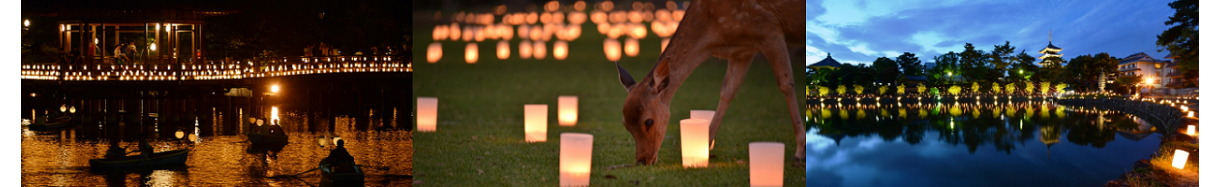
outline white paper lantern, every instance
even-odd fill
[[[465,54],[465,60],[468,64],[472,64],[477,62],[478,60],[478,47],[476,43],[468,43],[466,47]]]
[[[783,186],[782,182],[783,180],[784,144],[776,142],[755,142],[749,144],[749,153],[750,187],[779,187]]]
[[[560,148],[560,172],[559,181],[561,187],[578,186],[589,186],[589,177],[591,170],[591,160],[593,141],[593,136],[589,134],[579,133],[561,133]]]
[[[545,41],[534,41],[533,51],[533,55],[535,59],[539,59],[539,60],[547,58],[546,57],[546,52],[547,50]]]
[[[532,57],[533,51],[533,45],[531,41],[523,40],[519,43],[519,54],[522,59],[529,59]]]
[[[709,131],[709,122],[701,119],[684,119],[680,121],[680,128],[682,156],[682,162],[684,167],[688,168],[707,167],[709,154],[709,145],[708,141]]]
[[[418,131],[423,132],[431,132],[436,131],[438,101],[438,99],[434,97],[421,97],[417,99],[418,114],[417,117],[417,125]]]
[[[568,54],[568,46],[566,42],[561,40],[560,41],[556,41],[553,45],[554,45],[553,53],[554,51],[554,57],[558,60],[565,60]]]
[[[441,59],[442,55],[442,47],[440,43],[438,42],[433,42],[428,46],[427,51],[427,62],[430,63],[435,63]]]
[[[618,61],[621,57],[621,52],[622,48],[620,42],[615,39],[611,38],[607,38],[604,42],[603,48],[607,58],[610,61]]]
[[[510,45],[508,41],[506,40],[501,40],[497,45],[497,58],[502,60],[506,59],[510,56],[511,52]]]
[[[560,126],[575,126],[578,118],[578,96],[559,96],[558,101],[558,120]]]
[[[623,51],[626,55],[630,57],[634,57],[638,55],[639,51],[639,44],[637,39],[633,38],[627,38],[624,43],[623,50]]]
[[[524,128],[525,134],[525,142],[546,142],[547,122],[547,105],[543,104],[528,104],[524,106],[524,120],[525,124]]]
[[[1186,162],[1190,155],[1190,153],[1179,149],[1176,149],[1172,159],[1172,161],[1171,165],[1176,168],[1180,169],[1184,168]]]

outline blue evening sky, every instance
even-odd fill
[[[997,45],[1003,45],[1006,40],[1016,47],[1015,54],[1024,50],[1034,56],[1041,56],[1037,52],[1048,45],[1048,31],[1053,31],[1053,44],[1061,48],[1065,61],[1080,55],[1104,52],[1120,58],[1143,51],[1158,60],[1169,52],[1157,52],[1156,36],[1169,27],[1163,24],[1175,11],[1166,5],[1173,0],[1129,1],[1110,1],[1094,0],[1072,1],[1039,0],[1017,1],[936,0],[868,1],[845,0],[806,0],[806,64],[812,64],[825,58],[828,52],[840,63],[867,64],[882,56],[894,58],[905,52],[912,52],[924,63],[932,62],[934,56],[952,51],[960,52],[966,42],[972,43],[978,49],[990,51]]]

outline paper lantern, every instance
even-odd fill
[[[576,186],[589,186],[589,177],[591,170],[591,160],[593,141],[593,137],[591,134],[577,133],[560,133],[560,172],[559,181],[561,187]]]
[[[668,44],[670,40],[669,38],[664,38],[663,40],[662,38],[661,45],[661,52],[664,52],[667,47]]]
[[[470,41],[474,39],[474,32],[472,27],[468,26],[466,26],[466,27],[462,29],[462,35],[461,37],[462,41]]]
[[[524,106],[524,120],[525,124],[524,128],[525,134],[525,142],[546,142],[547,122],[547,105],[543,104],[528,104]]]
[[[602,34],[608,34],[609,30],[613,28],[614,27],[610,24],[603,23],[601,24],[597,24],[597,28],[599,33]]]
[[[572,12],[568,14],[567,18],[569,23],[578,25],[584,23],[587,17],[587,15],[583,12]]]
[[[184,132],[181,130],[177,130],[175,133],[175,137],[179,139],[182,139],[184,136]]]
[[[533,55],[535,59],[545,59],[546,55],[546,42],[544,41],[534,41],[533,50]]]
[[[534,27],[529,30],[529,38],[532,40],[538,41],[539,40],[543,40],[545,36],[545,27]]]
[[[418,112],[417,121],[417,130],[421,132],[431,132],[436,131],[438,101],[438,99],[434,97],[421,97],[417,99],[417,107]]]
[[[465,50],[465,60],[468,64],[472,64],[477,62],[478,58],[478,46],[474,43],[468,43]]]
[[[621,57],[621,49],[622,51],[621,44],[615,39],[611,38],[607,38],[604,42],[603,48],[607,58],[610,61],[618,61]]]
[[[533,47],[532,42],[524,40],[520,42],[519,47],[519,52],[522,59],[530,59],[532,56],[533,52],[532,45]]]
[[[427,62],[430,63],[436,63],[441,58],[442,54],[442,47],[440,43],[438,42],[434,42],[429,45],[427,49]]]
[[[1190,154],[1191,153],[1178,149],[1176,149],[1172,159],[1172,163],[1171,165],[1176,168],[1181,169],[1185,166],[1187,160]]]
[[[559,96],[558,101],[558,120],[560,126],[573,126],[576,124],[578,117],[578,96]]]
[[[632,23],[634,24],[629,24],[629,29],[627,34],[632,38],[639,39],[641,39],[647,36],[647,31],[646,27],[641,24],[637,23]]]
[[[623,47],[623,51],[626,55],[630,57],[634,57],[638,55],[639,51],[639,47],[638,40],[634,38],[627,38],[624,43]]]
[[[1186,132],[1187,135],[1196,135],[1195,125],[1188,125]]]
[[[755,142],[749,144],[749,153],[750,187],[781,187],[783,179],[784,144],[776,142]]]
[[[272,106],[270,112],[270,118],[269,124],[276,125],[278,125],[279,115],[279,111],[278,107]]]
[[[603,24],[607,22],[608,17],[606,13],[601,11],[593,11],[590,15],[589,17],[591,22],[595,23],[596,24]]]
[[[499,42],[498,41],[496,53],[497,54],[497,58],[502,60],[506,59],[510,56],[511,52],[510,46],[508,41],[507,40],[503,40]]]
[[[554,45],[553,54],[554,52],[554,57],[558,60],[565,60],[568,54],[568,46],[566,42],[564,41],[557,41],[552,45]]]
[[[527,39],[530,38],[530,31],[531,29],[530,25],[520,25],[518,28],[518,36],[523,39]]]
[[[433,35],[433,39],[436,41],[444,40],[444,39],[448,38],[448,27],[443,25],[438,25],[434,28]]]
[[[680,128],[682,156],[682,162],[684,167],[688,168],[707,167],[709,154],[709,145],[708,141],[709,129],[709,122],[701,119],[684,119],[680,121]]]

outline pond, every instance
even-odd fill
[[[807,114],[810,128],[807,132],[807,159],[806,164],[807,186],[1043,186],[1100,186],[1131,169],[1136,161],[1149,158],[1158,149],[1162,134],[1156,127],[1132,115],[1099,109],[1064,106],[1050,102],[965,103],[857,104],[810,105]]]

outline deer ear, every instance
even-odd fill
[[[652,73],[653,77],[652,78],[652,83],[653,91],[659,93],[667,88],[669,81],[668,76],[670,72],[668,65],[669,59],[667,58],[661,60],[656,66]]]
[[[621,83],[624,87],[626,89],[629,91],[633,85],[637,84],[636,83],[629,73],[622,67],[618,63],[616,60],[616,67],[617,65],[619,79]]]

